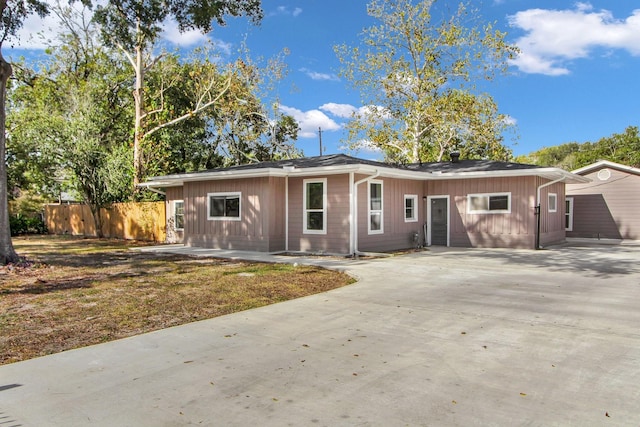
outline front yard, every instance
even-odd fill
[[[23,265],[0,268],[0,364],[5,364],[209,318],[322,292],[352,283],[353,279],[345,274],[314,267],[240,262],[218,259],[144,253],[129,250],[142,243],[57,236],[15,237],[13,242],[17,252],[29,261]]]

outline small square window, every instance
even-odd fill
[[[404,195],[404,214],[405,222],[416,222],[418,219],[417,209],[418,203],[418,195]]]

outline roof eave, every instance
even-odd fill
[[[575,170],[571,173],[578,174],[582,174],[591,172],[605,166],[614,169],[635,174],[640,176],[640,169],[634,167],[621,164],[613,162],[606,160],[599,160],[599,161]]]
[[[522,176],[539,176],[551,180],[563,179],[564,183],[584,183],[592,181],[588,178],[568,172],[558,168],[533,168],[531,169],[503,170],[501,171],[481,171],[459,172],[432,172],[428,174],[428,179],[434,180],[453,179],[486,178],[495,178],[502,177],[506,178]]]
[[[138,186],[144,187],[165,188],[182,186],[187,182],[232,179],[271,177],[280,177],[317,176],[350,173],[371,174],[378,173],[380,177],[399,178],[417,180],[435,180],[481,178],[511,177],[522,176],[540,176],[550,180],[562,179],[567,183],[583,183],[590,182],[590,179],[558,168],[542,168],[495,171],[476,171],[436,172],[416,171],[362,164],[353,164],[303,168],[298,168],[287,166],[280,168],[248,169],[204,172],[153,177]]]

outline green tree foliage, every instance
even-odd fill
[[[602,138],[595,142],[589,142],[581,143],[573,142],[550,147],[546,147],[524,156],[519,156],[516,160],[520,162],[546,166],[559,167],[568,170],[575,170],[600,160],[606,160],[640,168],[640,137],[639,128],[635,126],[628,126],[623,133],[615,133],[610,136]]]
[[[476,82],[492,79],[507,69],[507,59],[512,58],[518,50],[504,41],[505,34],[493,29],[492,24],[480,24],[477,12],[462,4],[454,11],[447,10],[449,3],[445,0],[441,2],[444,11],[437,7],[435,0],[372,0],[368,6],[368,13],[380,23],[365,29],[361,45],[356,47],[336,46],[335,50],[343,65],[342,75],[361,93],[364,109],[354,115],[349,125],[349,142],[353,149],[372,145],[384,152],[388,160],[399,162],[440,161],[447,152],[459,149],[466,157],[504,159],[510,157],[510,152],[502,143],[502,134],[508,126],[507,118],[499,113],[495,101],[487,94],[477,93]]]
[[[99,4],[96,9],[95,19],[100,25],[103,39],[107,46],[116,47],[125,55],[135,74],[133,93],[135,108],[133,147],[134,186],[140,183],[145,173],[143,142],[150,134],[150,125],[147,120],[149,108],[145,80],[145,76],[163,56],[153,56],[153,48],[162,28],[162,23],[169,18],[175,19],[181,31],[197,29],[205,33],[211,31],[213,22],[224,25],[226,16],[248,16],[255,22],[259,22],[262,17],[262,11],[259,0],[110,0],[105,4]],[[167,124],[175,124],[203,111],[217,102],[220,94],[213,86],[208,92],[203,92],[197,104],[197,108],[175,119],[167,120]],[[151,125],[153,130],[159,127]],[[208,88],[207,83],[202,88]]]
[[[7,83],[12,73],[12,66],[3,58],[2,49],[6,42],[15,36],[22,25],[27,16],[34,14],[45,16],[48,12],[47,2],[37,0],[0,0],[0,7],[0,264],[5,264],[11,262],[17,262],[19,258],[13,247],[11,240],[8,207],[8,192],[7,173],[5,160],[6,156],[6,131],[5,127],[6,119],[6,105]]]
[[[209,59],[208,49],[195,52],[185,61],[174,54],[165,54],[147,75],[147,86],[150,93],[145,118],[148,128],[143,144],[144,162],[147,174],[154,175],[188,172],[298,155],[292,143],[297,137],[298,125],[292,117],[267,112],[259,95],[263,87],[270,88],[265,82],[271,78],[280,78],[285,68],[281,60],[272,60],[262,67],[247,59],[224,65]],[[188,114],[197,108],[202,94],[218,93],[213,104],[198,114]]]
[[[127,91],[128,74],[106,49],[95,42],[95,34],[90,24],[76,16],[68,9],[55,9],[66,30],[60,37],[60,44],[49,49],[49,58],[37,71],[23,70],[18,74],[19,82],[11,92],[10,139],[10,161],[15,162],[16,169],[30,171],[24,179],[32,178],[28,184],[45,193],[60,186],[60,182],[67,181],[91,208],[98,236],[103,232],[100,209],[116,201],[123,201],[130,193],[132,174],[129,143],[129,125],[133,111]]]

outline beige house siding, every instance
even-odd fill
[[[592,183],[567,185],[567,196],[573,198],[573,226],[572,231],[567,231],[567,237],[640,240],[640,175],[605,166],[583,175],[592,179]],[[598,173],[603,169],[608,169],[610,176],[606,179],[601,179],[605,174],[599,178]]]
[[[260,178],[236,179],[185,183],[183,193],[185,204],[185,226],[184,243],[188,246],[260,251],[277,251],[284,250],[284,215],[277,216],[284,211],[284,178],[265,177]],[[208,220],[207,203],[207,194],[218,192],[241,192],[241,207],[240,220]]]

